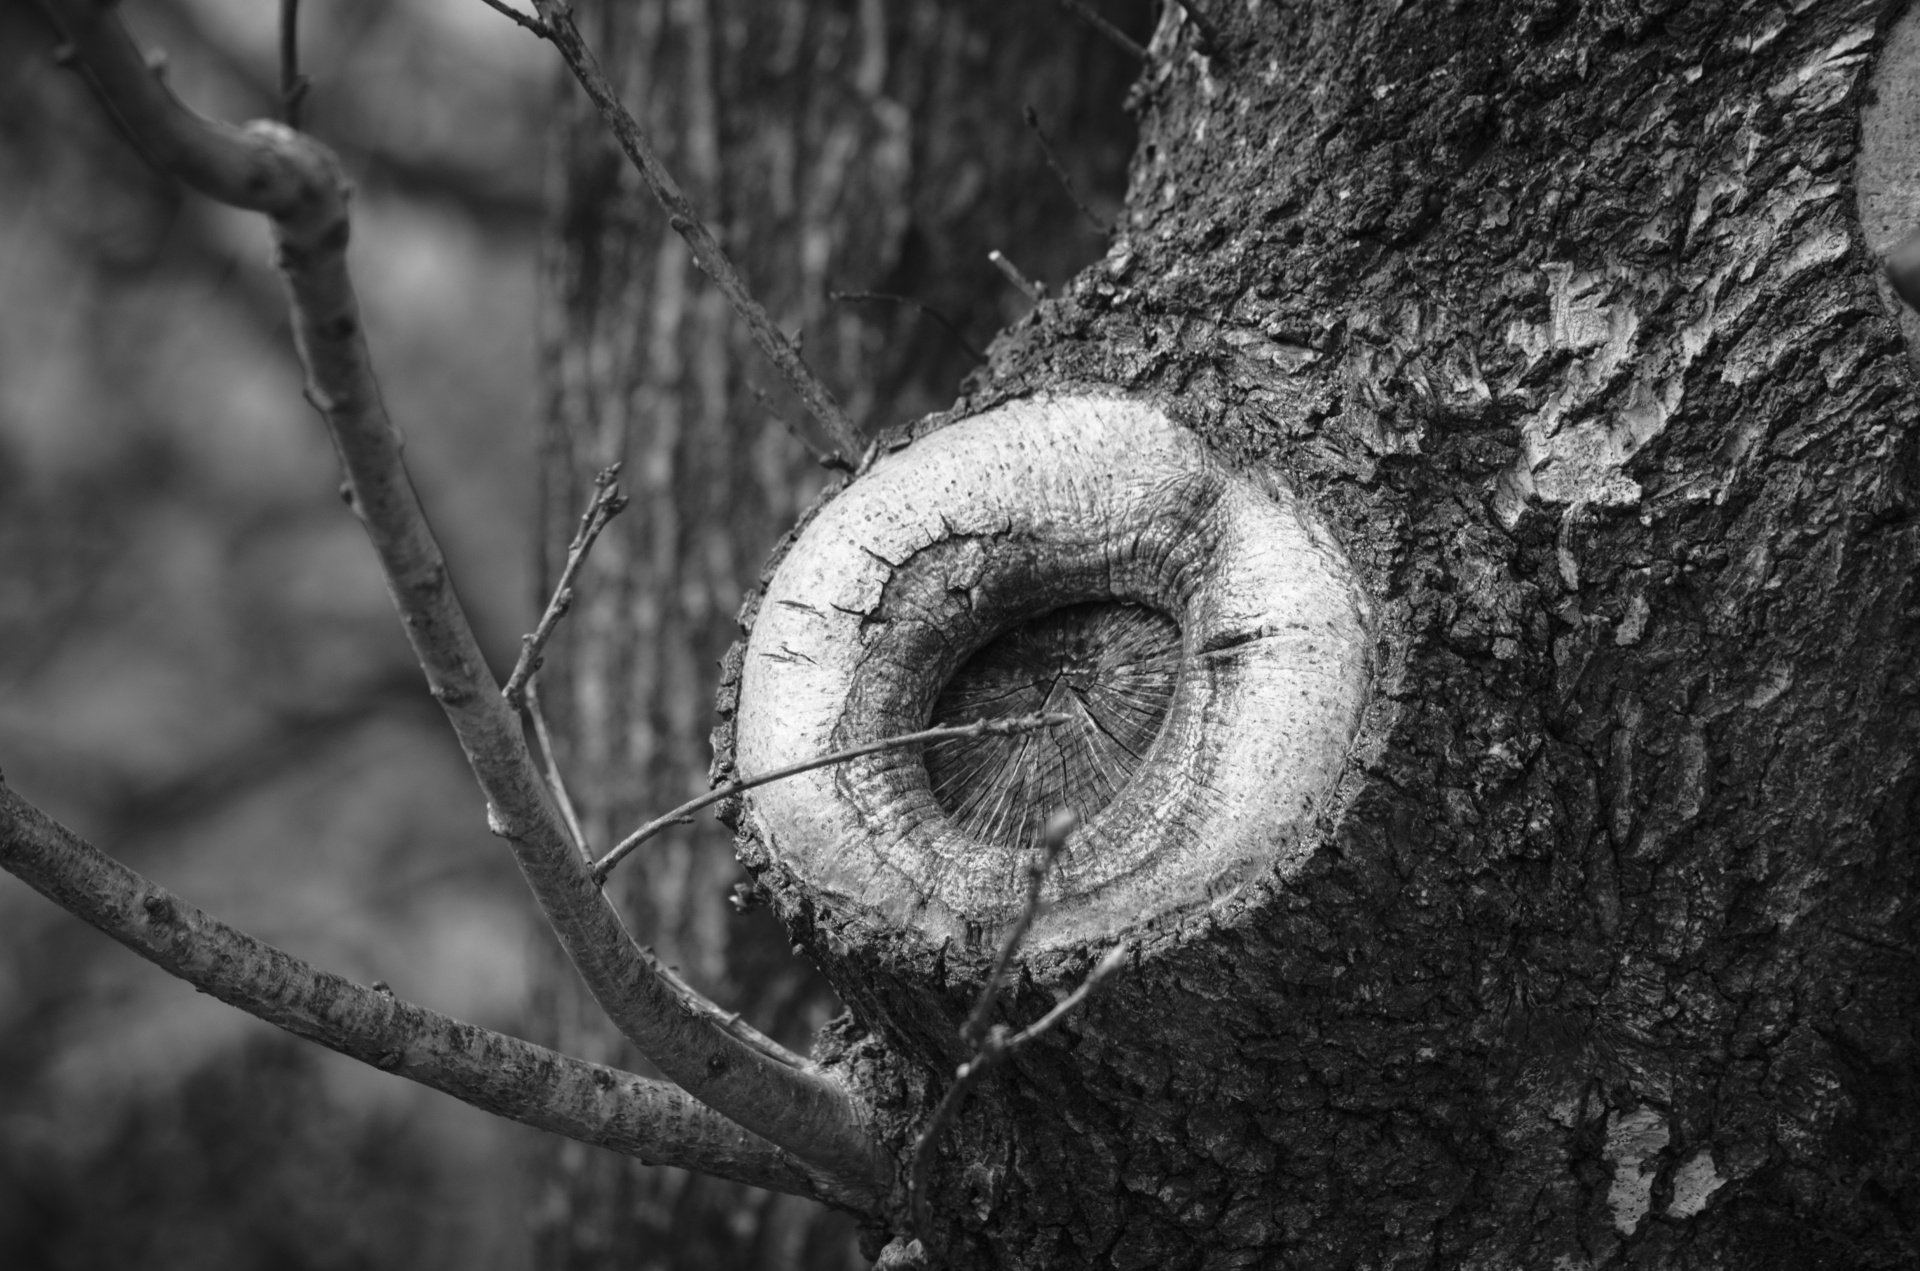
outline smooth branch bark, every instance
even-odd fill
[[[385,411],[363,334],[347,262],[349,188],[332,152],[308,137],[271,120],[238,127],[201,117],[173,96],[107,4],[97,0],[44,0],[47,16],[69,41],[74,63],[143,152],[169,175],[230,206],[263,212],[271,219],[277,263],[287,288],[309,400],[324,419],[342,466],[344,496],[366,530],[411,645],[485,795],[487,824],[511,849],[549,924],[602,1011],[675,1083],[738,1124],[814,1161],[850,1195],[884,1191],[883,1169],[859,1108],[840,1084],[705,999],[635,942],[570,842],[529,752],[518,714],[502,697],[480,649],[404,465],[402,437]]]
[[[399,999],[386,987],[361,985],[317,968],[228,926],[104,855],[0,783],[0,865],[71,913],[155,964],[221,1000],[295,1034],[380,1069],[432,1087],[488,1112],[640,1159],[715,1172],[745,1182],[806,1196],[837,1196],[833,1182],[691,1099],[677,1086],[585,1062]]]

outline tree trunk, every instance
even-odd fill
[[[1889,5],[1835,2],[1779,9],[1710,4],[1167,5],[1136,88],[1142,127],[1121,224],[1107,256],[1000,338],[955,416],[1069,388],[1151,402],[1337,546],[1368,617],[1369,703],[1287,864],[1029,958],[1003,1018],[1030,1023],[1117,937],[1134,948],[1125,974],[979,1088],[934,1163],[932,1241],[952,1266],[1901,1267],[1917,1262],[1915,839],[1914,379],[1853,207],[1859,111]],[[867,345],[855,318],[818,316],[821,280],[858,286],[943,263],[966,163],[1006,163],[1008,124],[979,137],[953,122],[1046,90],[1043,115],[1112,104],[1112,61],[1030,18],[976,64],[952,28],[981,19],[926,4],[740,25],[696,2],[603,24],[610,59],[647,79],[649,111],[676,124],[671,160],[741,246],[756,284],[863,419],[885,424],[941,402],[903,341]],[[738,391],[752,357],[586,125],[574,125],[562,211],[564,331],[556,332],[552,542],[595,463],[627,455],[638,500],[617,547],[598,558],[566,661],[566,718],[598,838],[683,792],[703,714],[691,704],[757,551],[804,502],[801,470]],[[759,889],[853,1013],[826,1053],[878,1105],[901,1151],[949,1080],[990,942],[953,940],[807,873],[800,850],[769,836],[749,800],[742,847]],[[649,925],[710,986],[743,973],[710,905],[732,873],[710,835],[656,850],[645,870]],[[570,1238],[631,1262],[644,1254],[641,1201],[674,1193],[602,1162],[571,1172]],[[1055,263],[1003,226],[1010,255]]]
[[[1114,211],[1134,126],[1120,107],[1134,70],[1128,59],[1058,13],[930,0],[906,4],[651,0],[580,6],[581,26],[673,170],[782,329],[802,333],[806,354],[859,422],[894,424],[946,405],[972,364],[965,342],[910,306],[829,300],[830,290],[902,293],[935,308],[979,343],[1031,305],[986,261],[999,248],[1031,274],[1058,283],[1099,255],[1103,241],[1078,214],[1022,122],[1022,104],[1033,105],[1082,190]],[[634,503],[594,549],[544,691],[588,831],[598,848],[706,787],[718,663],[737,634],[736,611],[771,548],[828,476],[781,422],[822,443],[632,173],[598,117],[568,83],[564,89],[549,278],[546,573],[556,575],[595,471],[618,459]],[[813,1205],[555,1142],[540,1170],[549,1187],[536,1209],[543,1266],[838,1267],[860,1264],[851,1221]],[[654,839],[614,877],[632,926],[703,990],[796,1047],[836,1010],[831,994],[764,910],[740,915],[726,901],[741,876],[723,829],[709,820]],[[547,968],[553,1038],[568,1052],[640,1066],[555,956]]]

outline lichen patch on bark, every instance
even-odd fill
[[[1704,1210],[1713,1194],[1729,1181],[1718,1173],[1710,1147],[1702,1147],[1679,1166],[1674,1174],[1672,1198],[1665,1212],[1667,1217],[1679,1219],[1692,1218]]]
[[[1616,1113],[1609,1116],[1603,1157],[1612,1164],[1613,1176],[1608,1193],[1608,1202],[1615,1229],[1622,1235],[1633,1235],[1651,1207],[1651,1197],[1660,1155],[1668,1145],[1670,1134],[1664,1114],[1652,1108],[1640,1108],[1624,1114]]]

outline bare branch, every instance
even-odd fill
[[[544,23],[529,15],[521,13],[499,0],[481,0],[489,7],[500,13],[536,36],[543,39],[549,38],[549,32]]]
[[[841,1085],[700,996],[634,942],[567,837],[548,797],[519,722],[486,665],[402,461],[402,441],[387,418],[369,361],[345,260],[348,233],[346,184],[330,151],[279,123],[261,121],[240,129],[204,119],[180,104],[151,73],[106,0],[42,0],[77,51],[85,73],[152,162],[218,200],[271,215],[281,270],[290,294],[296,342],[308,375],[307,395],[324,416],[344,469],[349,499],[372,540],[408,638],[487,798],[489,828],[508,841],[552,928],[596,1000],[618,1028],[672,1080],[705,1104],[858,1189],[869,1186],[881,1168],[860,1107]]]
[[[984,1044],[1005,975],[1041,908],[1041,894],[1045,878],[1059,858],[1078,821],[1077,814],[1063,807],[1051,815],[1044,828],[1042,848],[1028,864],[1028,891],[1021,912],[1006,933],[988,977],[961,1032],[964,1041],[977,1048]]]
[[[930,1248],[933,1243],[926,1191],[932,1157],[942,1137],[956,1118],[973,1086],[989,1071],[1053,1028],[1086,1002],[1101,984],[1124,965],[1131,948],[1123,942],[1108,951],[1083,982],[1038,1020],[1018,1032],[1011,1032],[1003,1025],[996,1025],[987,1032],[973,1058],[958,1067],[953,1085],[949,1087],[915,1144],[910,1174],[910,1212],[923,1244]]]
[[[1130,946],[1123,943],[1109,950],[1082,984],[1059,1002],[1037,1021],[1007,1038],[1002,1048],[1002,1056],[1012,1054],[1055,1027],[1090,997],[1104,981],[1123,966],[1130,951]]]
[[[490,1113],[653,1162],[697,1169],[754,1185],[871,1208],[872,1196],[854,1192],[693,1100],[676,1086],[575,1059],[513,1037],[478,1027],[318,969],[213,918],[109,858],[0,783],[0,865],[59,906],[196,988],[310,1041],[445,1093]]]
[[[573,597],[572,584],[600,532],[629,502],[616,483],[621,465],[615,462],[597,474],[594,480],[594,493],[569,546],[567,558],[556,587],[534,632],[523,637],[521,654],[501,694],[515,708],[521,708],[530,677],[542,666],[544,648],[560,620],[572,605]]]
[[[1060,0],[1061,5],[1091,28],[1137,60],[1143,61],[1147,59],[1147,51],[1095,11],[1083,0]]]
[[[1023,120],[1040,145],[1046,162],[1069,196],[1076,207],[1093,228],[1103,234],[1111,234],[1112,227],[1098,217],[1081,197],[1071,177],[1058,158],[1033,106],[1027,103],[1023,108]]]
[[[853,464],[837,452],[827,449],[808,436],[775,406],[768,395],[759,385],[749,382],[748,387],[760,406],[782,426],[785,431],[823,467],[834,470],[853,472]]]
[[[616,139],[668,215],[671,227],[686,241],[699,267],[712,279],[747,326],[755,342],[778,369],[809,412],[819,422],[844,460],[852,462],[862,453],[864,444],[858,430],[824,383],[802,359],[794,341],[781,332],[751,293],[715,238],[657,156],[649,139],[603,74],[572,20],[570,7],[555,0],[536,0],[544,37],[552,43],[613,132]]]
[[[1070,717],[1055,715],[1034,715],[991,720],[981,719],[965,725],[944,726],[889,737],[791,764],[757,776],[736,780],[715,788],[646,823],[615,846],[591,868],[594,878],[603,884],[611,870],[640,845],[672,825],[691,822],[693,813],[753,788],[874,753],[922,743],[985,736],[1010,736],[1040,728],[1071,723]]]
[[[910,1170],[909,1207],[914,1226],[926,1248],[934,1245],[925,1189],[935,1148],[961,1109],[970,1090],[987,1072],[1058,1024],[1082,1004],[1125,960],[1127,945],[1116,945],[1102,958],[1085,980],[1037,1021],[1016,1033],[989,1023],[1011,963],[1042,907],[1041,892],[1045,877],[1057,861],[1077,823],[1075,813],[1063,808],[1048,817],[1041,848],[1029,865],[1029,888],[1022,910],[1008,930],[973,1009],[961,1030],[961,1039],[974,1049],[973,1057],[958,1067],[953,1081],[915,1143]]]
[[[950,334],[976,364],[984,365],[988,360],[984,352],[972,343],[956,323],[940,310],[912,297],[892,293],[865,291],[836,291],[829,291],[829,299],[836,301],[868,301],[885,302],[909,306],[931,318]]]
[[[557,757],[539,695],[538,677],[530,677],[526,685],[523,708],[533,728],[549,790],[573,841],[584,862],[591,865],[592,855],[583,827],[559,769]]]

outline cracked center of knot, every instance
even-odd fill
[[[957,827],[982,843],[1021,848],[1038,843],[1046,817],[1058,807],[1070,807],[1084,822],[1116,797],[1142,761],[1165,720],[1177,683],[1181,652],[1179,627],[1163,613],[1134,603],[1100,602],[1067,606],[1040,615],[996,637],[961,665],[935,702],[931,723],[944,725],[1032,714],[1066,715],[1072,722],[1012,736],[965,738],[929,745],[925,760],[934,799]]]

